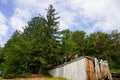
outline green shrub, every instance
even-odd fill
[[[31,73],[26,72],[20,75],[17,75],[17,77],[27,77],[31,75]]]
[[[2,77],[7,78],[11,79],[16,77],[15,74],[6,74],[8,75]]]

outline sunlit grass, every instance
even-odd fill
[[[39,77],[37,78],[16,78],[12,80],[66,80],[68,79],[57,77]]]
[[[0,80],[2,80],[2,77],[0,77]]]
[[[61,78],[53,77],[55,78],[48,77],[47,78],[39,79],[42,80],[67,80],[65,78]]]
[[[119,68],[118,70],[114,69],[113,69],[111,69],[111,72],[120,72]]]

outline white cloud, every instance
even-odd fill
[[[14,2],[14,3],[16,7],[13,15],[10,20],[11,24],[15,30],[19,30],[23,31],[22,27],[23,27],[28,24],[26,23],[34,16],[36,16],[41,13],[43,14],[45,11],[45,7],[46,9],[51,2],[52,5],[53,1],[54,0],[49,0],[45,1],[41,0],[17,0],[15,1]]]
[[[1,35],[0,38],[0,47],[3,47],[6,42],[7,41],[3,41]]]
[[[5,16],[0,12],[0,36],[4,35],[4,37],[7,33],[8,28],[6,24],[7,20]]]
[[[111,0],[67,0],[63,1],[57,1],[57,5],[56,3],[55,6],[60,13],[61,18],[61,22],[63,26],[60,27],[65,28],[63,27],[68,28],[70,28],[75,26],[76,30],[77,29],[82,29],[86,31],[88,32],[86,33],[90,33],[96,31],[98,29],[105,31],[110,31],[114,29],[118,29],[120,31],[120,2],[119,0],[113,0],[115,1]],[[77,28],[76,27],[77,25],[79,27]]]
[[[3,24],[0,24],[0,36],[3,36],[1,35],[6,36],[8,28],[5,24],[1,23]]]
[[[1,11],[0,14],[0,46],[3,46],[4,42],[5,43],[2,39],[2,36],[6,36],[8,29],[7,24],[6,26],[7,19],[6,18],[2,13]]]
[[[23,31],[23,30],[22,26],[23,27],[26,25],[25,22],[22,22],[24,21],[17,17],[12,17],[10,21],[11,21],[11,24],[15,30],[18,30]]]
[[[27,26],[27,20],[31,18],[32,17],[29,11],[28,10],[22,9],[18,7],[16,7],[13,15],[10,19],[10,22],[13,28],[13,29],[23,31],[23,30],[22,26],[23,28],[26,24]]]
[[[5,23],[7,19],[6,18],[0,10],[0,23]]]
[[[75,18],[76,15],[73,13],[72,12],[63,10],[63,12],[59,14],[61,16],[60,21],[61,22],[60,25],[60,29],[63,29],[61,30],[66,29],[73,25],[76,25]],[[62,16],[63,16],[63,17],[62,18]]]
[[[44,14],[45,14],[45,8],[47,8],[49,4],[53,4],[55,7],[61,18],[60,19],[61,24],[60,25],[60,29],[64,29],[69,28],[76,26],[78,26],[77,30],[78,29],[82,29],[86,31],[88,31],[88,33],[96,31],[98,28],[104,31],[110,31],[114,29],[118,29],[120,32],[120,1],[118,0],[63,0],[65,1],[59,0],[46,0],[48,1],[40,0],[18,0],[14,1],[16,7],[15,10],[14,14],[11,18],[11,24],[13,25],[14,29],[19,29],[19,30],[23,29],[21,27],[25,25],[27,21],[28,21],[34,16],[38,15],[39,13]],[[92,21],[92,25],[91,23]]]

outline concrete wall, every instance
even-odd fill
[[[96,59],[87,56],[86,57],[82,57],[72,61],[66,63],[56,67],[56,68],[53,69],[49,71],[49,74],[55,77],[63,77],[67,79],[68,80],[105,80],[105,78],[109,78],[107,79],[112,80],[112,77],[110,72],[109,69],[107,61],[99,61],[95,58]]]
[[[80,58],[76,60],[72,61],[74,62],[67,63],[57,67],[56,68],[49,71],[49,74],[55,77],[63,77],[68,79],[66,80],[86,80],[86,69],[85,58],[81,57],[83,58]]]

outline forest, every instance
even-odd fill
[[[0,47],[0,69],[3,73],[3,75],[2,76],[6,78],[18,76],[19,77],[24,76],[30,74],[47,74],[47,71],[52,68],[58,65],[63,64],[63,60],[64,56],[68,56],[71,51],[73,54],[73,60],[76,53],[80,57],[84,55],[87,56],[95,57],[99,59],[107,60],[108,61],[110,70],[114,72],[120,72],[120,64],[119,66],[120,60],[120,33],[118,30],[114,30],[108,33],[106,32],[99,31],[88,34],[85,31],[81,30],[72,31],[68,29],[64,30],[60,30],[59,27],[60,25],[59,18],[58,14],[55,9],[51,4],[46,10],[46,15],[39,15],[35,17],[32,18],[28,23],[28,25],[23,27],[24,32],[18,31],[16,30],[11,37],[4,46],[5,47]]]

